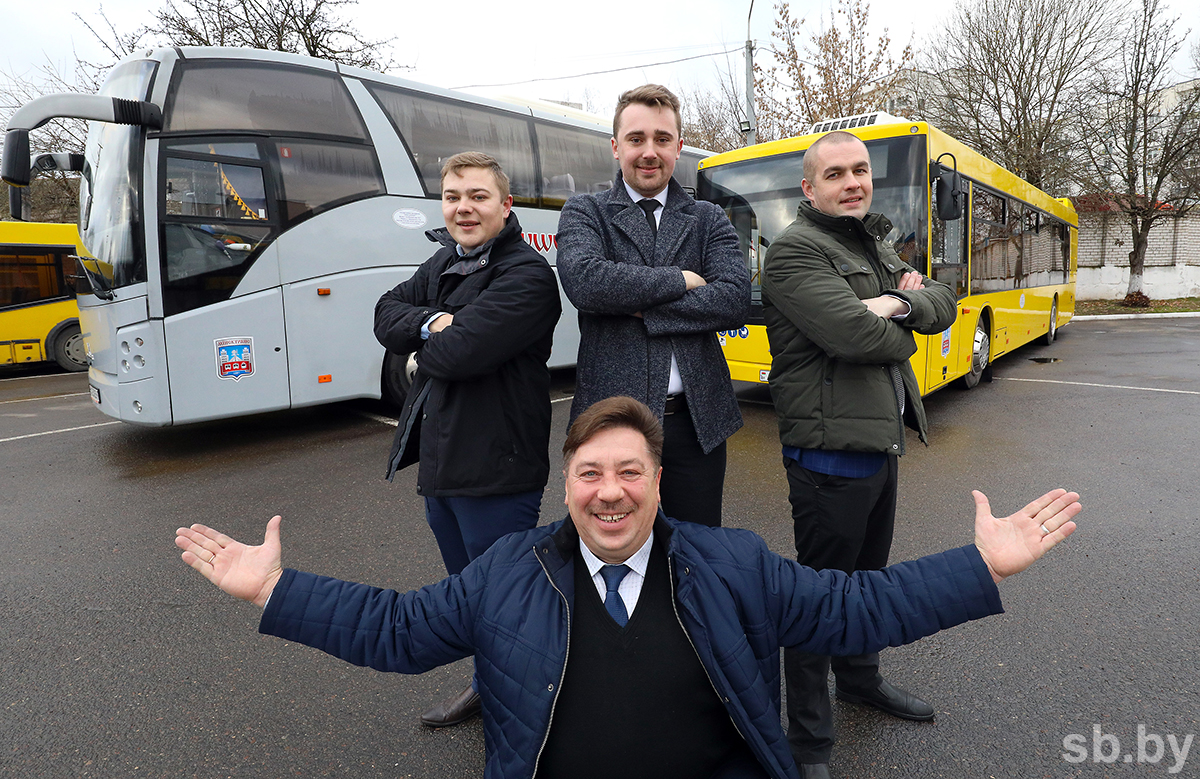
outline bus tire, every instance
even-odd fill
[[[1052,303],[1047,333],[1044,337],[1044,343],[1048,346],[1053,344],[1057,336],[1057,308],[1058,298],[1055,296]]]
[[[62,328],[54,338],[50,351],[53,359],[60,367],[67,371],[74,372],[86,371],[89,367],[84,340],[78,323],[74,323]]]
[[[384,400],[396,408],[403,408],[416,370],[416,361],[412,354],[397,355],[389,351],[385,353],[382,370],[381,387],[381,393]]]
[[[982,313],[977,321],[973,341],[971,365],[968,371],[961,379],[961,388],[970,389],[978,385],[982,380],[991,382],[990,349],[990,338],[987,316]]]

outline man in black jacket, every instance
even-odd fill
[[[549,469],[548,443],[551,418],[548,363],[553,331],[562,310],[556,279],[546,260],[524,241],[512,204],[508,178],[492,157],[475,151],[449,157],[442,169],[442,206],[446,227],[426,234],[444,245],[406,281],[382,296],[375,309],[375,335],[395,355],[414,353],[418,368],[408,393],[389,460],[387,477],[419,460],[418,491],[425,499],[427,520],[434,533],[449,574],[457,574],[503,535],[536,527]],[[433,727],[457,724],[479,714],[480,698],[473,686],[421,716],[423,724]]]

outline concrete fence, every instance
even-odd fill
[[[1101,212],[1080,212],[1077,288],[1077,297],[1084,300],[1122,299],[1128,290],[1129,272],[1128,254],[1132,243],[1130,227],[1120,214]],[[1152,300],[1200,296],[1200,215],[1193,214],[1182,218],[1167,218],[1159,221],[1149,234],[1143,278],[1143,290]]]

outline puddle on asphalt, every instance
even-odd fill
[[[1043,364],[1050,363],[1054,363],[1062,361],[1060,358],[1050,357],[1036,357],[1028,359],[1034,362]]]

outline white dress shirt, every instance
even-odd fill
[[[646,575],[653,539],[653,531],[644,543],[624,564],[631,569],[623,578],[618,587],[618,592],[625,605],[627,615],[632,618]],[[579,545],[581,554],[602,603],[606,600],[607,588],[604,580],[599,571],[606,564],[594,555],[580,539]]]
[[[667,391],[667,395],[675,395],[684,393],[684,388],[674,352],[672,351],[669,382]],[[659,205],[654,212],[656,226],[661,224],[661,219],[667,200],[667,188],[665,188],[650,199],[658,201]],[[635,204],[645,198],[630,187],[629,183],[622,181],[628,193]]]

